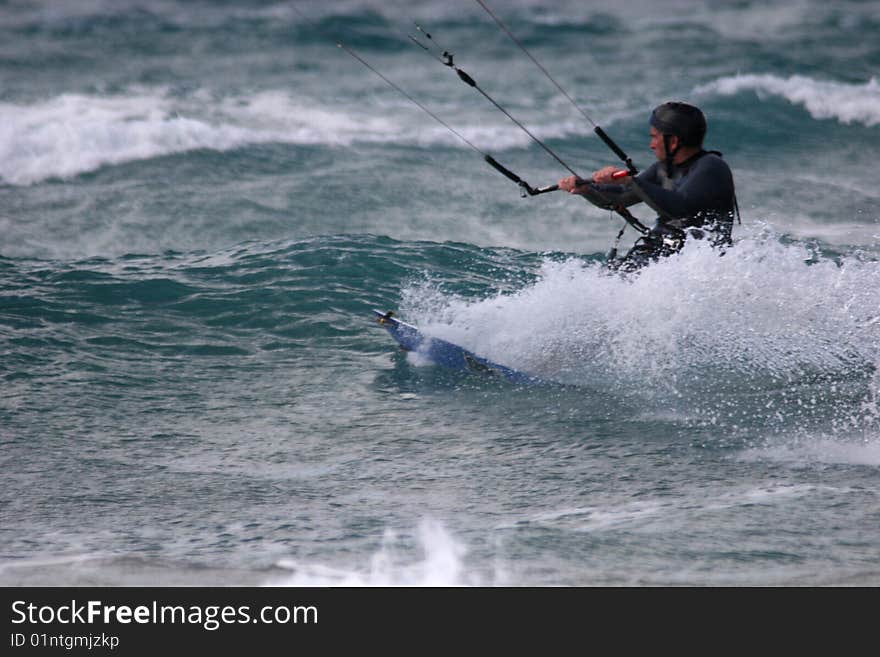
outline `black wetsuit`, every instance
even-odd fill
[[[682,163],[671,167],[671,172],[667,172],[667,163],[658,161],[637,176],[631,183],[623,185],[607,184],[590,186],[599,193],[588,192],[583,196],[599,207],[629,206],[643,201],[658,214],[655,224],[615,266],[633,270],[659,258],[681,250],[686,237],[702,238],[707,235],[715,246],[730,245],[733,221],[736,214],[735,192],[732,172],[718,152],[701,151]]]

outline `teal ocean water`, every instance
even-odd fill
[[[338,39],[477,146],[536,186],[554,183],[568,173],[480,95],[410,41],[419,25],[499,102],[580,173],[617,162],[586,121],[476,2],[177,2],[170,0],[0,2],[0,584],[6,585],[840,585],[880,583],[880,206],[876,161],[880,146],[880,4],[869,2],[593,2],[521,0],[488,4],[560,84],[643,168],[651,163],[646,121],[652,106],[673,98],[703,106],[709,118],[708,146],[722,151],[734,172],[743,219],[724,258],[699,242],[629,280],[603,273],[601,264],[621,221],[562,192],[521,199],[518,189],[459,139],[335,44]],[[530,388],[443,370],[401,352],[371,317],[372,308],[391,310],[429,333],[551,382]]]

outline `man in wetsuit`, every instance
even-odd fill
[[[593,173],[591,181],[572,176],[559,181],[559,189],[583,196],[597,206],[609,209],[624,208],[642,201],[658,214],[652,229],[642,236],[623,258],[609,263],[611,267],[627,270],[637,269],[660,257],[679,252],[687,237],[698,238],[708,237],[714,246],[730,245],[733,221],[736,211],[733,176],[729,167],[717,151],[705,151],[702,147],[707,128],[705,116],[697,107],[681,102],[667,102],[654,109],[650,118],[650,146],[658,160],[634,178],[617,171],[617,167],[609,166]]]

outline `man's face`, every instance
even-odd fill
[[[662,133],[658,131],[655,127],[651,126],[650,129],[650,147],[652,151],[654,151],[656,158],[661,161],[665,160],[667,156],[665,145]],[[678,145],[679,141],[677,136],[672,135],[669,139],[670,147],[674,150]]]

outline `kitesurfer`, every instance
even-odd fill
[[[705,151],[703,144],[707,129],[705,114],[698,108],[685,102],[666,102],[656,107],[650,117],[650,147],[658,160],[635,177],[611,165],[593,173],[589,181],[571,175],[559,181],[559,189],[583,196],[593,204],[607,209],[624,208],[642,201],[658,214],[653,227],[637,241],[624,257],[608,261],[614,269],[635,270],[661,257],[678,252],[684,245],[686,238],[709,238],[714,246],[722,249],[731,243],[732,225],[737,212],[732,172],[718,151]]]

